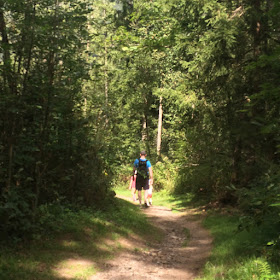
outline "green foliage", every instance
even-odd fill
[[[258,268],[258,270],[260,273],[260,280],[263,280],[270,279],[276,280],[280,279],[280,273],[276,274],[272,274],[271,268],[269,264],[266,261],[259,259],[255,261],[255,262]]]
[[[177,175],[176,171],[176,167],[174,163],[169,159],[166,157],[162,157],[162,161],[158,161],[153,167],[154,179],[154,184],[153,186],[156,191],[162,190],[163,189],[167,191],[168,192],[172,192],[174,191],[174,187],[175,179]]]
[[[66,268],[70,276],[79,279],[85,279],[91,276],[99,270],[106,259],[114,257],[122,248],[120,245],[119,238],[125,238],[130,234],[149,241],[150,242],[159,241],[162,235],[161,232],[148,223],[147,219],[140,210],[130,203],[120,200],[115,200],[107,207],[106,211],[99,211],[86,207],[79,209],[74,205],[63,206],[56,204],[45,205],[40,207],[40,222],[41,228],[36,233],[32,242],[16,247],[1,246],[0,265],[0,278],[4,280],[13,279],[17,280],[42,279],[54,280],[65,276],[61,271],[65,271]],[[90,266],[73,266],[73,260],[87,260]],[[69,259],[72,261],[68,264]]]
[[[279,270],[279,265],[275,265],[268,257],[266,260],[264,250],[267,248],[264,246],[269,234],[274,235],[278,231],[267,223],[265,227],[252,227],[250,232],[245,231],[239,232],[236,231],[239,221],[238,216],[232,215],[220,215],[209,212],[203,224],[210,230],[213,237],[214,238],[212,254],[207,263],[204,272],[204,276],[198,279],[213,279],[216,277],[220,277],[226,279],[249,279],[279,279],[277,273]]]
[[[270,171],[261,178],[257,178],[255,182],[254,182],[246,188],[238,190],[239,202],[241,208],[244,214],[249,216],[253,219],[256,224],[261,224],[269,218],[275,225],[279,224],[279,207],[273,205],[280,200],[278,196],[279,192],[279,174],[278,170]],[[242,192],[242,197],[240,196]]]
[[[32,221],[32,213],[27,202],[34,198],[29,194],[24,193],[22,190],[17,189],[13,189],[8,192],[4,194],[0,206],[0,217],[1,225],[0,230],[1,238],[2,242],[7,242],[10,237],[12,237],[12,241],[16,242],[21,240],[22,236],[31,232],[34,230],[34,224]]]
[[[87,6],[87,2],[77,0],[70,3],[53,1],[45,1],[38,3],[30,1],[24,1],[20,4],[15,1],[1,2],[0,7],[1,26],[0,30],[3,55],[0,61],[0,83],[1,91],[0,112],[1,119],[0,124],[1,131],[0,142],[1,157],[0,162],[0,184],[1,232],[8,234],[13,228],[13,233],[17,238],[31,232],[34,227],[34,218],[37,214],[38,206],[56,202],[66,203],[97,204],[106,197],[109,184],[109,178],[106,174],[105,162],[98,153],[96,135],[92,130],[94,126],[89,124],[92,116],[87,116],[83,107],[84,99],[82,92],[83,81],[88,78],[86,59],[84,55],[86,48],[86,42],[89,38],[87,30],[87,15],[91,11]]]

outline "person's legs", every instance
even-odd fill
[[[138,189],[138,196],[139,204],[141,205],[142,194],[140,189],[139,191]]]
[[[152,198],[153,186],[150,185],[149,187],[148,194],[148,200],[150,204],[151,206],[152,204]]]
[[[148,197],[148,191],[149,190],[145,189],[144,194],[144,201],[147,206],[149,206]]]
[[[147,201],[148,201],[151,206],[152,204],[152,197],[150,193],[150,188],[148,192]]]
[[[140,206],[141,206],[142,200],[142,193],[141,193],[143,186],[143,180],[137,176],[136,181],[136,189],[138,192],[138,198]]]
[[[136,189],[134,188],[131,189],[131,193],[133,200],[134,202],[135,200],[135,195]]]
[[[149,206],[149,203],[147,197],[148,197],[149,185],[149,181],[150,180],[146,179],[143,186],[144,192],[144,201],[146,206]]]

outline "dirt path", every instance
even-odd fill
[[[163,207],[154,206],[143,210],[150,220],[152,224],[162,229],[164,233],[164,238],[161,244],[148,246],[143,240],[136,239],[132,240],[125,240],[122,245],[126,248],[117,256],[103,265],[103,270],[89,279],[92,280],[184,280],[196,279],[210,254],[212,239],[208,232],[202,227],[199,219],[195,216],[193,211],[184,212],[179,214],[173,213],[170,209]],[[185,237],[189,234],[189,238]],[[142,248],[137,250],[134,248]],[[120,198],[127,199],[125,197]]]

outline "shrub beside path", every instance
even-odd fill
[[[140,238],[134,237],[120,241],[124,250],[113,259],[108,261],[102,265],[102,270],[90,278],[90,280],[189,280],[194,279],[199,276],[210,254],[212,246],[212,239],[208,231],[202,227],[200,215],[196,215],[195,210],[186,210],[185,212],[175,213],[165,207],[153,206],[143,210],[153,225],[161,229],[163,234],[162,242],[155,242],[155,244],[150,244]],[[118,197],[129,201],[129,197]]]

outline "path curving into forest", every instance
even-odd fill
[[[148,246],[143,240],[137,239],[125,240],[122,245],[128,250],[123,250],[119,255],[103,264],[102,270],[90,278],[90,280],[188,280],[195,279],[201,271],[210,254],[212,246],[212,239],[208,231],[202,227],[200,218],[191,210],[180,213],[175,213],[165,207],[153,206],[143,210],[150,220],[152,224],[161,229],[164,235],[163,241],[159,244],[155,244]],[[143,250],[136,250],[132,248],[142,248]],[[125,197],[118,197],[123,199],[130,200]],[[185,237],[189,235],[188,241]]]

